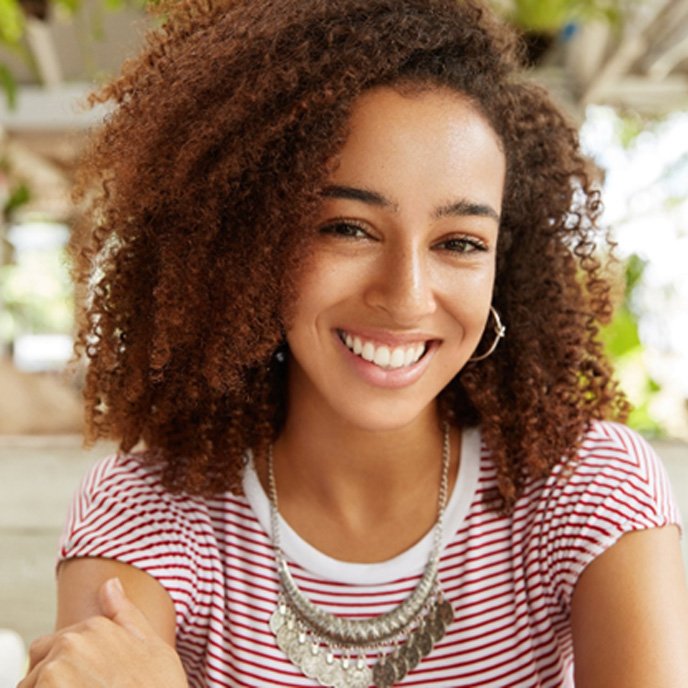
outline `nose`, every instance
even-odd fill
[[[410,246],[389,247],[384,251],[377,262],[375,272],[366,292],[366,300],[369,305],[386,313],[398,326],[414,326],[424,317],[433,313],[437,307],[435,290],[429,256],[418,247]]]

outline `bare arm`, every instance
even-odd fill
[[[679,546],[678,528],[668,527],[628,533],[586,568],[575,590],[572,605],[572,621],[575,663],[575,682],[577,688],[683,688],[688,685],[688,592]]]
[[[155,631],[169,644],[174,647],[176,626],[174,606],[167,592],[158,581],[143,571],[132,566],[112,560],[95,558],[75,558],[62,563],[58,571],[58,605],[56,629],[67,627],[101,613],[98,600],[98,592],[102,584],[109,579],[115,577],[119,578],[127,596],[144,614]]]
[[[180,660],[174,649],[175,627],[174,607],[167,593],[159,583],[145,573],[127,565],[102,559],[75,559],[61,565],[58,577],[58,616],[55,633],[36,640],[31,646],[29,673],[17,688],[83,688],[102,685],[114,688],[135,688],[142,685],[152,688],[186,688],[187,682]]]

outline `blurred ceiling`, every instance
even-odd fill
[[[671,110],[688,108],[688,0],[621,0],[622,12],[618,22],[592,21],[570,24],[553,34],[529,33],[528,40],[533,60],[535,78],[544,82],[576,117],[580,117],[588,103],[607,104],[652,116]],[[89,0],[76,16],[68,16],[55,11],[45,20],[29,19],[23,58],[0,47],[0,63],[6,64],[21,84],[17,109],[10,111],[0,97],[0,122],[9,130],[83,128],[103,114],[80,111],[74,105],[96,81],[116,72],[124,59],[135,53],[150,22],[141,9],[125,8],[114,12],[103,9],[103,0]],[[509,0],[493,0],[508,12]]]
[[[10,131],[53,131],[85,128],[102,118],[102,108],[91,112],[84,105],[85,96],[99,82],[116,73],[124,60],[137,52],[150,21],[143,11],[125,7],[116,11],[105,10],[103,0],[87,0],[77,14],[70,15],[53,6],[53,13],[44,20],[33,17],[27,19],[25,37],[20,52],[12,52],[0,45],[0,62],[7,66],[19,85],[16,107],[11,110],[0,96],[0,124]]]
[[[137,52],[150,21],[141,10],[124,8],[115,12],[103,10],[103,0],[86,0],[77,15],[59,14],[59,7],[45,20],[34,17],[27,19],[25,39],[20,52],[13,53],[0,45],[0,64],[6,65],[18,84],[16,106],[10,109],[4,95],[0,90],[0,162],[3,158],[10,163],[10,174],[17,182],[30,184],[30,200],[13,213],[13,219],[18,222],[36,217],[44,217],[69,222],[75,211],[70,196],[73,174],[89,128],[100,121],[105,113],[105,107],[86,108],[86,96],[98,82],[116,73],[124,60]],[[0,215],[0,236],[2,236],[2,219]],[[38,8],[46,6],[38,0]]]
[[[650,116],[656,116],[673,110],[688,109],[688,0],[625,0],[619,23],[591,21],[565,28],[542,57],[537,68],[538,76],[560,96],[574,112],[580,115],[588,104],[605,104]]]

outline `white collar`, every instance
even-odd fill
[[[280,515],[279,520],[281,545],[287,559],[296,563],[302,568],[327,580],[344,584],[375,585],[415,575],[422,571],[430,556],[433,539],[433,528],[419,541],[404,552],[386,561],[374,563],[354,563],[341,561],[324,554],[301,538]],[[445,510],[442,546],[443,550],[466,518],[477,488],[480,464],[480,432],[476,427],[462,430],[460,471]],[[249,456],[243,479],[243,487],[247,500],[266,534],[271,538],[270,511],[269,500],[257,476],[252,456]]]

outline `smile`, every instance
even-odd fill
[[[338,330],[338,334],[341,340],[350,351],[364,360],[386,370],[395,369],[411,366],[420,360],[427,350],[427,342],[420,342],[392,347],[374,342],[348,333],[342,330]]]

